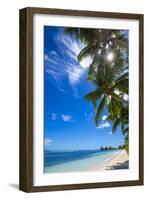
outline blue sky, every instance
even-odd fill
[[[107,110],[104,110],[102,114],[102,119],[98,126],[98,127],[95,126],[94,119],[95,114],[92,103],[84,101],[84,95],[93,90],[93,86],[86,80],[86,76],[88,71],[88,68],[91,62],[90,56],[79,63],[77,60],[77,55],[85,45],[73,37],[64,34],[64,27],[55,27],[45,26],[44,29],[44,129],[45,145],[45,149],[54,150],[73,150],[96,149],[102,146],[108,146],[110,145],[115,147],[119,145],[123,144],[124,140],[120,129],[113,135],[111,131],[112,127],[110,123],[104,121],[107,115]]]

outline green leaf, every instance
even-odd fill
[[[128,134],[129,128],[129,127],[126,127],[124,130],[125,135],[127,132]]]
[[[64,31],[65,34],[69,35],[73,35],[78,36],[79,32],[79,29],[77,28],[65,28]]]
[[[89,45],[82,49],[78,55],[78,60],[79,62],[83,59],[90,55],[92,55],[92,49],[93,45],[91,44],[89,44]]]
[[[129,102],[125,100],[121,97],[118,95],[114,94],[112,95],[114,99],[120,103],[128,105]]]
[[[114,123],[112,129],[113,134],[114,133],[119,125],[120,123],[120,118],[117,118]]]
[[[119,90],[127,94],[128,94],[128,79],[122,79],[118,81],[117,81],[113,87],[114,88]]]
[[[129,74],[129,72],[127,72],[121,75],[121,76],[116,79],[116,83],[125,78],[125,79],[128,78]]]
[[[84,96],[84,99],[87,101],[92,101],[93,104],[95,109],[96,109],[96,104],[97,100],[101,97],[102,93],[103,92],[99,89],[100,90],[96,90],[92,92],[91,92]]]
[[[100,120],[100,116],[105,106],[105,98],[107,97],[104,96],[99,104],[96,114],[95,119],[96,126],[98,123],[99,118]]]

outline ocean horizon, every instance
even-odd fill
[[[98,164],[102,164],[105,162],[107,162],[115,157],[121,150],[116,149],[114,150],[45,150],[44,153],[44,172],[47,173],[67,172],[78,172],[85,171],[89,169]]]

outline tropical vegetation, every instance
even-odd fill
[[[128,77],[129,73],[128,66],[128,38],[126,32],[121,30],[97,29],[75,28],[66,28],[64,33],[72,35],[82,42],[85,46],[80,52],[78,56],[78,62],[82,61],[85,57],[91,57],[92,61],[89,67],[88,75],[87,76],[87,80],[93,84],[95,89],[88,94],[85,95],[85,100],[92,102],[94,107],[95,113],[95,122],[97,127],[101,119],[103,110],[107,108],[108,114],[106,121],[112,122],[112,132],[115,133],[118,127],[121,127],[122,132],[123,136],[124,134],[125,142],[124,146],[127,152],[129,152],[128,139],[129,141],[129,124],[128,109],[129,105],[128,90]]]
[[[118,147],[108,146],[101,146],[100,149],[101,151],[112,150],[121,149],[125,149],[125,145],[119,145]]]

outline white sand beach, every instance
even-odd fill
[[[129,167],[129,157],[126,151],[125,150],[121,150],[115,157],[110,160],[105,162],[105,163],[100,165],[100,164],[97,165],[90,169],[90,171],[102,171],[107,170],[122,169],[128,169]]]

